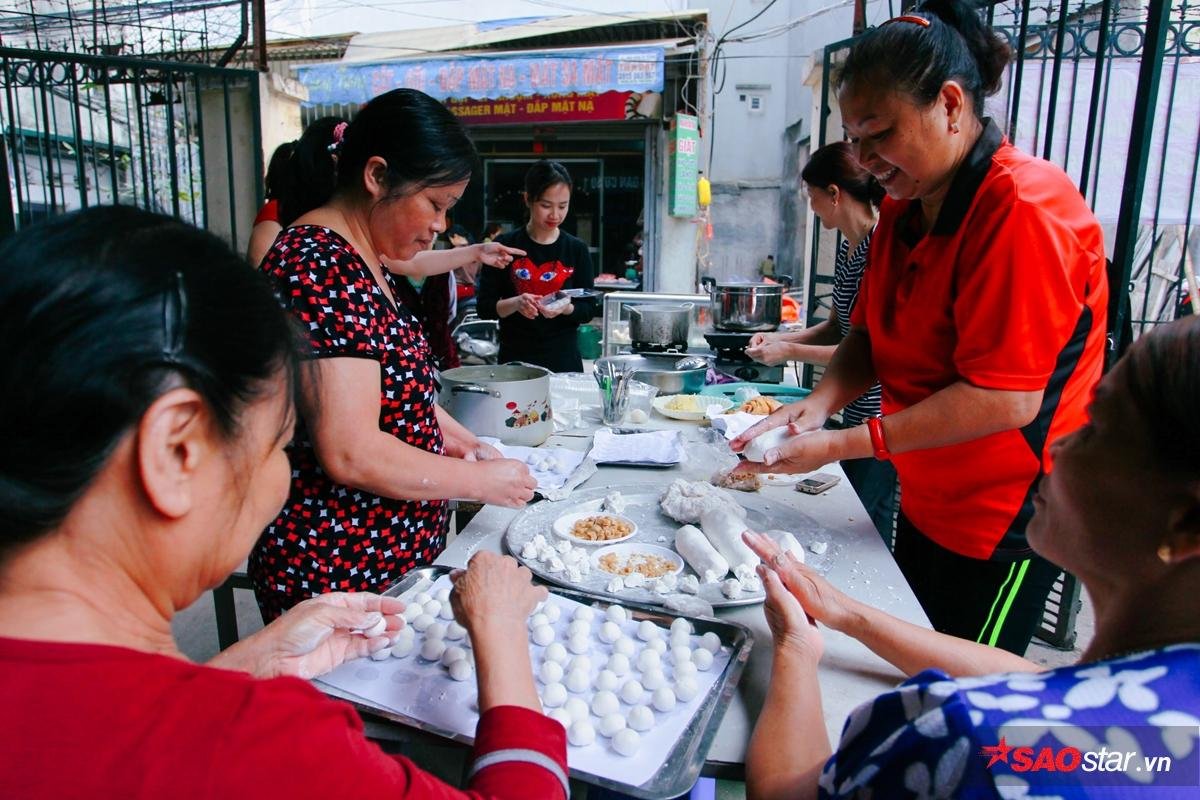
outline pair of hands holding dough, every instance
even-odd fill
[[[533,319],[540,315],[549,319],[574,312],[574,304],[568,301],[565,305],[549,307],[542,302],[545,297],[529,293],[525,293],[515,296],[512,300],[516,301],[515,312],[529,319]]]
[[[451,448],[447,448],[448,454],[469,462],[480,462],[485,474],[480,483],[484,491],[480,500],[487,504],[518,508],[522,507],[532,499],[537,487],[537,480],[522,461],[505,458],[501,452],[493,446],[477,439],[460,452],[452,452]]]
[[[752,440],[767,432],[786,426],[787,437],[767,449],[762,455],[762,461],[742,461],[733,473],[807,473],[839,459],[834,447],[838,432],[822,430],[829,415],[813,407],[808,400],[784,406],[749,428],[730,442],[731,451],[741,454]]]
[[[756,333],[745,348],[745,354],[755,361],[768,366],[773,366],[785,363],[790,360],[789,343],[779,338],[778,334]]]
[[[820,622],[836,630],[842,630],[850,616],[849,599],[814,570],[802,563],[768,536],[747,530],[743,534],[743,540],[761,559],[757,572],[764,585],[766,597],[764,608],[777,650],[783,649],[811,659],[814,664],[823,654],[823,639],[815,623]]]
[[[401,615],[406,606],[401,600],[367,592],[326,594],[301,602],[258,633],[242,642],[246,669],[259,677],[294,676],[308,680],[325,673],[350,660],[361,658],[391,646],[405,623]],[[535,605],[547,597],[547,588],[533,585],[531,572],[510,557],[481,551],[472,558],[467,569],[450,573],[454,589],[449,598],[457,621],[475,638],[485,626],[523,629]]]

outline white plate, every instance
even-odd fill
[[[600,567],[600,558],[610,553],[616,554],[620,559],[626,559],[635,554],[651,555],[659,557],[676,565],[673,573],[677,575],[684,570],[684,561],[674,550],[661,546],[639,543],[624,543],[604,547],[594,552],[592,556],[592,568],[601,574],[616,577],[615,573],[607,572]],[[657,579],[647,577],[647,581],[652,582]]]
[[[670,395],[656,397],[652,402],[654,409],[663,416],[674,419],[686,421],[700,421],[705,419],[707,408],[714,405],[719,407],[723,413],[735,404],[730,398],[714,397],[699,395]],[[701,398],[701,409],[697,411],[685,411],[666,408],[667,403],[673,399],[681,396],[688,396]]]
[[[553,522],[552,527],[555,534],[574,543],[584,545],[610,545],[618,542],[622,542],[636,535],[637,531],[637,524],[627,517],[622,515],[604,511],[595,510],[577,512],[566,514],[559,517]],[[615,518],[631,526],[630,532],[625,536],[599,541],[588,540],[577,537],[572,534],[573,527],[577,521],[596,516],[607,516]]]

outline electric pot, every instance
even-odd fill
[[[713,326],[716,330],[748,332],[773,331],[780,325],[782,314],[782,299],[787,286],[781,283],[745,282],[740,281],[720,282],[708,276],[701,278],[702,285],[710,296]]]
[[[690,317],[693,307],[692,303],[681,304],[648,304],[629,306],[630,337],[633,342],[641,344],[686,349],[690,326]]]
[[[440,374],[441,385],[440,402],[455,419],[476,435],[494,437],[508,445],[540,446],[553,432],[549,387],[550,370],[521,362],[511,362],[503,365],[466,366],[447,370]]]

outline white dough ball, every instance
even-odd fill
[[[654,715],[650,708],[644,705],[636,705],[628,711],[627,720],[627,724],[629,728],[638,731],[646,731],[651,729],[655,723]]]
[[[435,622],[428,627],[425,632],[425,639],[444,639],[448,627],[445,623]]]
[[[561,724],[565,729],[569,729],[573,721],[568,713],[562,708],[555,708],[546,713],[548,716]]]
[[[552,627],[548,625],[543,625],[534,629],[531,637],[535,644],[542,646],[548,646],[555,640],[555,633]]]
[[[613,653],[608,660],[606,668],[619,677],[628,673],[631,667],[629,657],[622,653]]]
[[[701,646],[713,654],[717,653],[720,649],[721,643],[719,636],[715,633],[710,631],[705,633],[701,639]]]
[[[465,658],[456,661],[451,664],[449,668],[449,675],[454,681],[464,682],[470,679],[473,673],[473,669],[469,659]]]
[[[652,702],[655,708],[662,712],[668,712],[674,709],[676,705],[676,696],[674,691],[670,687],[664,686],[654,691]]]
[[[414,630],[423,634],[431,626],[435,624],[435,618],[425,613],[421,613],[411,623]]]
[[[569,624],[567,631],[568,637],[573,637],[579,635],[590,635],[591,629],[591,625],[590,621],[577,619]]]
[[[628,757],[635,755],[640,748],[640,737],[638,733],[627,727],[618,731],[613,735],[612,740],[613,749],[620,755]]]
[[[656,638],[646,643],[646,649],[656,652],[661,656],[663,654],[667,652],[667,645],[666,641],[660,638]]]
[[[423,613],[423,609],[421,605],[413,603],[407,605],[402,613],[402,616],[407,623],[412,623]]]
[[[436,661],[440,659],[446,648],[446,644],[440,639],[426,639],[422,647],[420,655],[424,659],[430,661]]]
[[[456,641],[464,638],[466,634],[466,630],[465,627],[456,622],[447,623],[444,639]]]
[[[443,587],[435,592],[433,598],[444,604],[448,604],[450,600],[451,589]]]
[[[580,693],[586,691],[590,685],[589,676],[584,670],[574,669],[568,673],[564,682],[568,690],[574,693]]]
[[[423,605],[423,612],[433,617],[437,617],[440,613],[442,609],[442,603],[436,600],[431,599]]]
[[[566,688],[560,683],[551,683],[546,686],[541,697],[543,705],[550,708],[554,708],[562,706],[566,701],[568,696]]]
[[[691,647],[691,638],[689,634],[672,630],[670,634],[670,645],[672,648],[677,647]]]
[[[454,613],[453,606],[448,602],[443,604],[439,616],[441,619],[448,620],[454,620]]]
[[[594,688],[598,691],[615,691],[619,685],[619,677],[612,671],[608,669],[603,669],[598,673],[594,683]]]
[[[677,665],[684,663],[691,663],[692,657],[692,653],[691,649],[685,646],[676,646],[671,649],[671,660],[672,664]]]
[[[594,619],[595,613],[594,609],[589,606],[580,606],[573,612],[573,620],[590,622]]]
[[[460,646],[447,646],[443,652],[441,657],[441,661],[444,666],[448,667],[455,662],[466,658],[466,650]]]
[[[573,723],[568,732],[568,738],[571,746],[582,747],[594,744],[596,734],[594,728],[589,720],[584,719]]]
[[[402,629],[401,634],[406,631],[410,634],[406,636],[401,635],[392,646],[390,652],[393,657],[401,658],[406,657],[413,652],[415,645],[415,638],[412,634],[411,629]]]
[[[660,628],[649,620],[644,620],[639,623],[637,634],[638,638],[644,641],[652,641],[660,636]]]
[[[626,720],[622,714],[614,712],[603,717],[600,722],[598,727],[598,731],[602,736],[611,737],[626,728]]]
[[[673,676],[676,681],[688,677],[697,677],[698,669],[693,661],[687,662],[680,662],[675,664],[673,670]]]
[[[632,657],[636,649],[635,643],[629,637],[623,637],[613,643],[613,652],[622,654],[628,657]]]
[[[606,643],[612,644],[622,637],[621,629],[618,624],[611,621],[606,621],[601,627],[599,634],[600,640]]]
[[[541,613],[547,617],[550,623],[557,622],[561,616],[561,608],[558,606],[547,602],[546,605],[541,609]]]
[[[582,654],[588,652],[591,647],[591,640],[587,635],[577,634],[568,640],[567,648],[573,653],[578,654]]]
[[[692,631],[691,623],[685,618],[679,617],[672,621],[670,628],[672,635],[680,634],[685,635],[690,635]]]
[[[713,654],[709,651],[705,649],[699,649],[693,652],[693,662],[699,671],[706,671],[711,668],[714,660]]]
[[[531,616],[528,623],[531,631],[539,627],[551,624],[550,623],[549,619],[544,613],[538,613]]]
[[[623,607],[619,605],[610,605],[606,611],[606,618],[611,622],[620,625],[627,621],[629,618],[627,610]]]
[[[544,661],[539,670],[539,677],[543,684],[549,685],[550,684],[561,682],[564,676],[564,671],[562,666],[556,662],[552,661]]]
[[[661,655],[655,650],[647,648],[642,650],[637,657],[637,665],[639,669],[644,672],[653,668],[657,668],[661,666]]]
[[[654,667],[643,672],[641,679],[643,685],[647,690],[656,691],[667,684],[665,676],[660,668]]]
[[[628,704],[633,705],[641,702],[644,695],[644,688],[638,680],[632,679],[625,682],[620,688],[620,699]]]
[[[362,630],[362,635],[367,638],[373,638],[381,635],[386,631],[387,623],[386,619],[381,615],[379,619],[372,625]]]
[[[422,606],[426,603],[433,599],[429,593],[424,591],[417,594],[412,600],[414,604]]]
[[[699,685],[695,677],[688,677],[678,678],[675,685],[675,693],[679,700],[683,702],[689,702],[697,696],[699,692]]]
[[[566,648],[560,642],[555,642],[546,647],[544,656],[548,660],[556,662],[561,665],[565,665],[569,658]]]
[[[373,661],[384,661],[391,657],[391,647],[384,647],[379,650],[373,651],[368,655]]]
[[[619,702],[616,695],[612,691],[605,690],[596,692],[592,699],[591,708],[591,712],[598,717],[602,718],[619,710]]]
[[[568,667],[568,671],[573,670],[580,670],[590,674],[592,667],[591,657],[584,655],[578,655],[571,659]]]
[[[570,716],[573,721],[585,720],[588,719],[589,711],[588,704],[580,698],[574,697],[570,697],[565,703],[563,707]]]

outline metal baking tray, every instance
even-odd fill
[[[656,607],[621,599],[621,603],[635,620],[648,619],[667,627],[674,618],[682,616],[691,622],[697,635],[712,631],[732,650],[730,659],[659,771],[646,783],[635,786],[575,769],[570,769],[570,776],[586,783],[648,800],[663,800],[687,793],[699,777],[707,755],[747,662],[753,645],[753,634],[742,624],[709,618],[672,614]],[[440,728],[418,719],[377,706],[366,700],[326,684],[316,678],[315,683],[321,691],[349,702],[359,710],[433,736],[467,745],[473,745],[473,738]],[[433,582],[452,569],[444,566],[431,566],[413,569],[383,592],[384,596],[400,596],[424,577]],[[549,586],[549,590],[562,597],[586,604],[595,604],[596,598],[584,592]]]
[[[564,540],[552,532],[552,522],[561,515],[581,511],[600,513],[600,503],[610,492],[620,492],[629,503],[623,513],[638,525],[638,533],[626,542],[658,546],[674,550],[674,535],[681,524],[660,512],[658,497],[670,482],[669,477],[665,482],[610,486],[575,491],[565,500],[539,503],[528,506],[512,519],[503,537],[505,549],[544,581],[608,601],[641,603],[650,607],[662,605],[670,595],[659,595],[648,588],[640,588],[614,593],[607,592],[607,582],[612,576],[594,569],[578,583],[570,582],[565,573],[552,573],[538,560],[520,558],[521,547],[539,532],[555,543]],[[827,573],[841,551],[840,537],[800,511],[759,494],[730,491],[730,496],[746,509],[748,526],[757,531],[782,530],[791,532],[806,550],[806,562],[821,574]],[[698,597],[715,608],[761,604],[765,598],[764,592],[746,592],[735,600],[724,597],[719,584],[701,584]],[[828,548],[820,555],[812,553],[807,547],[817,541],[825,542]],[[572,541],[575,546],[591,550],[607,543],[590,544]],[[685,564],[683,575],[695,573]]]

